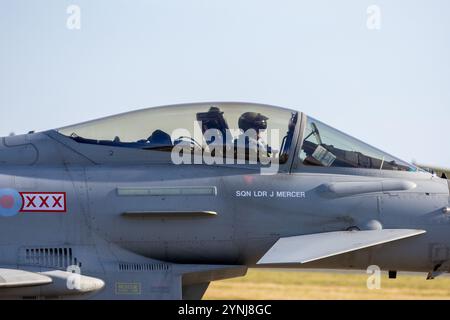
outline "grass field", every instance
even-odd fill
[[[426,274],[398,274],[397,279],[388,279],[387,274],[382,274],[381,283],[381,288],[369,290],[366,284],[369,275],[362,271],[358,273],[336,273],[293,271],[263,270],[257,270],[251,269],[245,277],[213,282],[203,298],[208,300],[221,299],[237,299],[241,300],[252,299],[280,299],[284,300],[293,299],[450,299],[450,277],[439,277],[433,280],[425,280]]]

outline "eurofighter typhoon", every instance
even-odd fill
[[[48,131],[0,138],[0,297],[7,299],[201,299],[211,281],[246,275],[247,268],[301,268],[364,269],[374,264],[395,278],[397,270],[425,272],[430,279],[449,271],[450,225],[449,180],[431,174],[297,111],[266,105],[228,102],[188,104],[145,109]]]

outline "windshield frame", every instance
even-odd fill
[[[393,176],[408,174],[429,174],[419,167],[409,162],[399,158],[374,146],[346,133],[327,124],[313,117],[306,115],[302,117],[300,132],[294,154],[293,163],[291,170],[291,173],[299,173],[303,172],[314,173],[330,173],[348,175],[348,174],[361,175],[377,176],[381,175],[384,176],[395,175]],[[312,166],[303,164],[303,163],[299,155],[300,150],[302,150],[303,145],[309,120],[314,120],[324,124],[339,133],[349,137],[360,143],[367,145],[374,150],[403,162],[411,167],[417,169],[414,171],[402,171],[370,168],[354,167],[322,166]]]

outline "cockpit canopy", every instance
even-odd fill
[[[286,163],[294,149],[298,152],[292,157],[295,170],[311,167],[342,167],[415,172],[418,168],[337,130],[311,117],[302,117],[307,121],[301,121],[297,111],[266,105],[242,103],[200,103],[150,108],[109,117],[62,128],[57,131],[61,134],[69,137],[78,143],[101,146],[161,151],[172,151],[181,145],[188,145],[193,154],[199,150],[201,154],[213,150],[212,155],[219,150],[219,156],[239,158],[239,150],[246,149],[245,160],[249,157],[247,150],[253,141],[257,147],[257,162],[259,162],[261,154],[281,164]],[[297,148],[292,144],[297,143]]]
[[[295,127],[297,122],[298,112],[281,108],[256,104],[218,103],[220,104],[191,104],[152,108],[109,117],[59,129],[59,133],[70,137],[80,143],[148,150],[172,151],[174,147],[180,144],[188,144],[194,149],[204,150],[219,145],[225,149],[224,156],[236,157],[238,142],[243,135],[253,130],[255,140],[264,145],[265,151],[269,157],[278,159],[279,163],[283,163],[287,161]],[[244,148],[252,137],[250,133],[244,142]]]

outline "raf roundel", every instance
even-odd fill
[[[12,189],[0,189],[0,217],[10,217],[15,215],[18,214],[22,206],[22,198],[18,192],[16,190]]]

